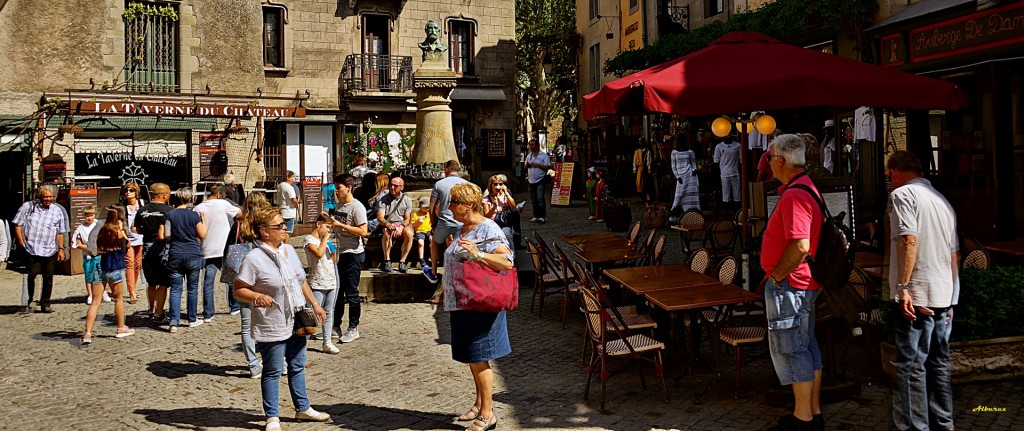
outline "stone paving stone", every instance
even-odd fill
[[[238,316],[228,316],[220,285],[216,294],[218,313],[214,322],[173,335],[143,319],[145,303],[126,304],[129,325],[136,327],[136,335],[122,339],[113,338],[112,305],[103,303],[92,347],[78,347],[86,308],[79,277],[55,277],[55,314],[16,315],[21,275],[0,270],[0,393],[0,407],[5,427],[34,430],[59,429],[128,429],[151,430],[212,429],[259,429],[263,424],[259,380],[249,379],[240,348]],[[651,375],[644,390],[636,376],[615,376],[607,382],[607,413],[598,412],[599,384],[592,384],[589,402],[582,399],[586,367],[579,365],[583,325],[574,303],[565,330],[559,321],[561,297],[548,296],[543,319],[529,312],[529,286],[523,286],[520,307],[508,315],[513,354],[492,363],[495,374],[495,409],[501,429],[546,430],[758,430],[772,424],[787,409],[767,406],[763,396],[771,360],[757,354],[743,370],[748,399],[733,399],[731,358],[723,355],[723,378],[700,406],[693,405],[693,394],[701,390],[709,375],[700,370],[675,383],[680,354],[668,354],[670,404],[663,401],[660,385]],[[341,355],[324,355],[317,340],[308,344],[307,390],[313,406],[334,416],[331,424],[296,423],[285,381],[281,382],[281,412],[285,430],[441,430],[462,429],[453,418],[472,404],[474,395],[468,367],[450,360],[448,314],[421,303],[364,304],[360,340],[340,345]],[[1021,412],[1024,401],[1024,380],[955,386],[957,428],[973,430],[1024,429]],[[891,400],[887,384],[864,385],[861,398],[824,406],[832,430],[888,430],[891,426]],[[597,231],[601,226],[586,220],[584,208],[552,208],[547,225],[524,223],[527,234],[538,231],[548,240],[562,245],[561,234]],[[663,228],[668,239],[666,263],[683,262],[677,235]],[[1007,408],[1007,412],[972,412],[978,406]],[[634,219],[639,219],[639,207],[634,204]]]

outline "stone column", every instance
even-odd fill
[[[455,73],[448,69],[444,62],[436,60],[427,60],[414,74],[414,85],[416,93],[417,116],[417,128],[415,145],[412,151],[411,164],[418,165],[433,163],[441,163],[458,158],[454,142],[450,94],[456,85]]]

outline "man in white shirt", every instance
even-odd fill
[[[286,173],[284,181],[278,185],[277,191],[279,200],[279,207],[282,213],[282,217],[286,225],[287,232],[292,233],[294,228],[295,219],[297,215],[297,210],[299,201],[293,184],[295,180],[295,173],[289,170]]]
[[[741,200],[740,183],[741,153],[742,149],[740,144],[732,139],[731,136],[725,136],[722,140],[716,147],[714,152],[713,159],[714,163],[719,164],[722,188],[722,200],[726,205],[726,209],[730,210],[729,206],[731,202],[735,202],[738,210],[738,204]]]
[[[528,144],[529,148],[529,152],[526,157],[526,166],[528,169],[528,178],[530,194],[534,217],[529,221],[544,223],[546,222],[545,191],[547,180],[547,173],[551,168],[551,162],[549,157],[545,152],[541,151],[537,139],[531,139]]]
[[[222,267],[225,247],[231,227],[239,209],[229,201],[223,198],[227,191],[227,187],[219,184],[209,188],[207,198],[193,209],[196,213],[204,213],[208,232],[201,245],[205,261],[202,278],[203,282],[204,308],[204,316],[213,316],[214,310],[213,294],[215,280],[218,272]],[[240,311],[239,305],[232,292],[232,286],[227,286],[227,301],[232,315]]]

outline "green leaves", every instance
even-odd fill
[[[963,341],[1024,335],[1024,327],[1020,323],[1024,317],[1024,311],[1019,306],[1024,303],[1024,267],[996,267],[988,270],[974,269],[967,269],[960,272],[961,286],[959,304],[954,307],[954,320],[951,337],[952,341]]]

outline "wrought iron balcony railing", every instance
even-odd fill
[[[343,67],[342,74],[343,90],[347,92],[354,91],[379,92],[404,92],[412,89],[412,56],[402,56],[367,54],[351,54],[346,57]]]
[[[682,26],[684,30],[689,30],[689,6],[687,5],[678,6],[670,3],[667,7],[668,15],[672,21]]]

